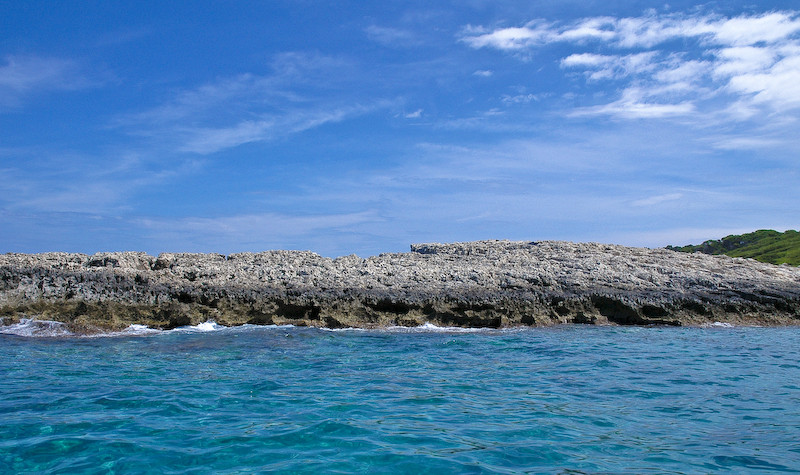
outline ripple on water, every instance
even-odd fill
[[[164,473],[260,471],[421,472],[606,472],[617,473],[778,472],[796,470],[800,454],[795,443],[800,437],[800,329],[739,328],[570,328],[460,332],[430,327],[415,331],[325,331],[307,328],[248,327],[233,329],[210,327],[109,338],[26,338],[0,334],[0,374],[7,376],[0,388],[0,472],[136,472],[147,466]]]

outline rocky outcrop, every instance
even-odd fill
[[[331,259],[306,251],[274,251],[228,255],[167,253],[155,257],[142,253],[101,253],[92,255],[60,253],[0,255],[0,318],[7,324],[29,317],[65,322],[74,330],[87,332],[120,329],[134,323],[167,329],[212,320],[224,325],[253,324],[288,324],[330,327],[416,326],[428,322],[444,326],[497,327],[567,323],[638,325],[680,325],[719,322],[780,325],[800,323],[800,268],[770,265],[746,259],[592,243],[482,241],[465,243],[411,245],[411,252],[381,255],[364,259],[354,255]]]

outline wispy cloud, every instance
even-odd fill
[[[4,64],[0,64],[0,106],[18,106],[24,98],[32,94],[56,91],[68,91],[88,87],[97,83],[87,78],[77,63],[67,59],[30,56],[7,56]]]
[[[634,206],[646,207],[651,206],[662,204],[662,203],[680,200],[685,195],[682,193],[669,193],[665,194],[657,195],[633,201],[632,204]]]
[[[409,30],[391,27],[387,27],[374,25],[370,25],[364,31],[370,39],[383,45],[395,48],[403,48],[421,45],[422,41],[415,33]]]
[[[363,103],[354,102],[343,90],[357,75],[352,72],[353,65],[344,60],[325,56],[289,53],[277,56],[273,64],[273,75],[241,74],[177,93],[173,99],[152,109],[120,118],[116,124],[138,135],[148,136],[172,143],[175,151],[208,154],[250,143],[268,141],[298,133],[330,123],[338,122],[388,106],[389,102],[376,98],[365,98]]]
[[[505,50],[522,50],[556,42],[585,42],[594,40],[608,43],[621,48],[643,47],[647,48],[678,38],[698,38],[711,44],[725,44],[734,46],[781,42],[800,31],[800,21],[796,12],[770,12],[765,14],[727,18],[711,15],[658,14],[653,13],[640,17],[601,17],[587,18],[571,23],[561,24],[534,19],[521,27],[508,27],[491,30],[483,27],[467,26],[461,40],[475,48],[487,47]]]
[[[629,123],[616,127],[632,129],[618,132],[588,131],[568,136],[504,141],[500,143],[477,145],[434,143],[421,144],[401,166],[360,174],[356,177],[336,176],[309,184],[308,194],[318,189],[313,199],[360,209],[375,209],[380,221],[362,223],[359,228],[403,242],[410,240],[438,240],[491,238],[597,240],[630,244],[661,245],[681,243],[675,240],[658,241],[665,236],[642,236],[642,230],[696,227],[722,229],[733,224],[743,228],[779,218],[785,211],[769,210],[781,197],[769,202],[758,202],[759,190],[785,186],[793,180],[789,175],[777,178],[752,173],[747,186],[731,178],[740,177],[739,166],[713,154],[712,144],[701,150],[680,128],[653,132],[649,124]],[[723,235],[703,234],[705,240]],[[630,140],[634,136],[645,136],[645,140]]]
[[[800,109],[800,13],[792,11],[746,15],[730,18],[709,14],[658,14],[653,12],[641,17],[601,17],[587,18],[570,23],[556,23],[537,19],[519,27],[488,28],[471,26],[465,28],[461,40],[473,48],[489,48],[529,58],[539,50],[553,44],[571,44],[579,50],[560,59],[560,66],[566,71],[582,71],[588,82],[617,81],[622,84],[620,97],[608,103],[580,109],[571,115],[609,115],[624,118],[658,118],[684,116],[701,111],[729,112],[728,117],[737,120],[748,119],[760,112],[780,112]],[[676,40],[684,43],[684,50],[674,50]]]
[[[784,140],[774,138],[758,137],[735,137],[715,137],[713,140],[713,146],[718,149],[723,150],[756,150],[777,147],[785,144]]]
[[[163,165],[154,165],[152,160],[148,160],[136,153],[127,152],[113,153],[100,157],[61,151],[55,152],[37,148],[29,150],[3,150],[0,154],[0,159],[11,164],[0,171],[0,207],[17,212],[52,213],[87,213],[113,215],[129,209],[129,200],[136,194],[148,188],[165,183],[171,179],[189,173],[193,167],[192,162],[179,162],[167,168]],[[99,161],[104,166],[96,166]]]
[[[330,110],[308,111],[288,111],[282,114],[266,115],[256,121],[246,120],[229,127],[203,127],[182,129],[181,133],[184,137],[183,144],[178,150],[184,152],[193,152],[205,155],[249,143],[267,141],[280,137],[300,133],[326,124],[339,122],[348,118],[358,116],[375,109],[380,105],[370,107],[357,105]]]
[[[561,60],[561,67],[572,68],[576,67],[588,69],[587,75],[590,80],[617,79],[634,75],[645,75],[650,73],[658,66],[653,62],[657,52],[646,52],[628,55],[601,55],[590,53],[573,54]]]
[[[229,127],[213,128],[203,128],[187,129],[182,132],[186,137],[182,146],[177,150],[188,152],[194,152],[202,154],[207,154],[248,143],[267,140],[273,137],[273,131],[275,127],[275,122],[270,120],[251,121],[247,120]]]
[[[800,32],[800,18],[797,12],[773,12],[760,15],[744,16],[728,19],[705,20],[700,28],[701,32],[712,35],[717,43],[735,45],[753,45],[761,43],[780,43]]]
[[[542,99],[542,95],[534,94],[530,93],[528,94],[508,95],[504,95],[501,97],[501,101],[506,104],[526,104],[534,101],[538,101]]]
[[[573,117],[608,115],[628,119],[655,119],[688,115],[695,111],[695,106],[690,100],[678,103],[665,103],[652,100],[658,96],[656,91],[633,87],[625,90],[619,100],[611,103],[595,106],[575,109],[569,115]]]

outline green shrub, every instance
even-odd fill
[[[699,245],[675,246],[667,246],[668,249],[680,252],[698,252],[715,255],[723,254],[735,257],[752,258],[764,262],[775,264],[787,264],[796,266],[800,265],[800,233],[792,229],[782,233],[774,230],[759,230],[754,232],[741,235],[730,235],[718,240],[708,240]]]

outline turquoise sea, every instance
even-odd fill
[[[136,328],[121,334],[106,337],[42,336],[64,333],[57,327],[31,330],[17,324],[14,334],[0,334],[0,473],[166,473],[181,474],[279,472],[306,473],[773,473],[800,471],[800,328],[644,328],[573,326],[539,329],[472,331],[435,328],[331,331],[291,327],[258,327],[220,328],[211,323],[162,333]]]

